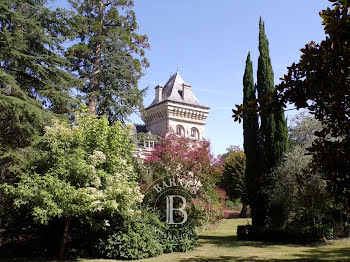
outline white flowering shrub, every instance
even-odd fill
[[[28,167],[18,179],[18,184],[6,184],[1,186],[5,194],[13,200],[13,208],[26,210],[36,223],[46,225],[54,220],[61,219],[65,227],[65,234],[68,235],[70,225],[70,221],[82,218],[87,219],[105,214],[127,218],[134,215],[143,199],[132,165],[132,151],[133,147],[129,135],[129,131],[118,122],[110,126],[106,117],[97,118],[86,113],[82,113],[77,116],[73,125],[60,121],[54,121],[51,126],[45,127],[45,132],[37,146],[39,157],[31,157]],[[104,221],[103,225],[108,225],[108,221]]]

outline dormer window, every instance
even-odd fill
[[[183,137],[185,136],[185,131],[183,126],[179,125],[176,127],[176,134]]]
[[[155,142],[151,140],[144,140],[144,144],[143,142],[145,148],[149,149],[153,149],[155,146]]]
[[[199,139],[199,133],[198,129],[193,127],[192,129],[191,127],[191,138],[198,139]]]

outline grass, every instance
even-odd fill
[[[336,240],[330,241],[324,244],[318,244],[306,246],[287,244],[279,244],[263,242],[241,241],[237,240],[236,231],[237,226],[247,224],[250,219],[228,219],[221,222],[219,226],[213,229],[204,231],[200,236],[199,247],[192,251],[187,253],[176,253],[164,254],[157,257],[137,261],[148,262],[182,262],[186,261],[199,262],[216,262],[221,261],[226,262],[233,261],[245,262],[254,261],[267,262],[308,261],[306,262],[317,261],[350,261],[350,239]],[[117,262],[117,260],[102,260],[104,259],[95,260],[79,259],[78,262]],[[29,260],[14,260],[29,262]]]
[[[199,247],[192,251],[187,253],[175,253],[165,254],[154,258],[138,260],[144,262],[171,262],[176,261],[181,262],[185,261],[208,262],[225,261],[223,262],[236,261],[270,261],[274,262],[291,261],[350,261],[350,239],[336,240],[330,241],[325,244],[320,244],[307,246],[303,246],[288,244],[279,244],[263,242],[241,241],[237,240],[236,231],[237,225],[242,225],[247,224],[248,219],[231,219],[227,220],[223,220],[217,228],[203,232],[200,236]],[[78,260],[81,262],[116,262],[116,260]]]

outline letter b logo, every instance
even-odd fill
[[[166,197],[166,212],[167,210],[166,218],[166,222],[169,224],[184,224],[187,220],[188,215],[185,209],[186,205],[186,200],[183,196],[175,195],[169,195],[167,196]],[[178,223],[174,222],[174,211],[178,211],[182,213],[183,215],[183,219],[182,221]],[[176,198],[176,197],[181,199],[183,204],[181,208],[174,208],[174,198]]]

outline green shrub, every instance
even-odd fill
[[[149,225],[138,222],[134,222],[136,223],[129,224],[124,228],[120,228],[120,231],[111,234],[104,240],[99,240],[101,241],[98,248],[104,257],[114,259],[139,259],[151,257],[162,253],[163,249],[157,237],[155,230]]]
[[[187,226],[187,227],[176,230],[165,230],[162,237],[161,236],[161,241],[163,248],[163,252],[165,253],[176,252],[187,252],[198,246],[198,237],[193,227]]]
[[[268,228],[261,230],[251,225],[237,226],[237,233],[238,239],[243,240],[250,240],[254,241],[258,240],[284,243],[288,243],[303,244],[321,241],[324,237],[328,239],[332,239],[334,234],[333,228],[331,226],[320,224],[312,226],[308,226],[297,228],[292,228],[278,229]]]
[[[149,210],[143,210],[142,214],[126,221],[122,224],[117,223],[106,228],[104,234],[99,237],[99,242],[97,245],[98,252],[102,257],[114,259],[139,259],[151,257],[163,253],[163,248],[159,238],[159,231],[163,232],[164,224],[159,219],[158,214],[150,212]]]
[[[322,224],[317,224],[314,226],[317,231],[328,240],[330,240],[334,238],[334,229],[332,225]]]
[[[238,239],[243,240],[253,240],[252,237],[252,227],[253,229],[252,225],[241,225],[243,226],[238,226],[237,229],[237,233]]]
[[[142,216],[138,217],[133,221],[114,227],[107,228],[105,234],[99,237],[99,243],[97,244],[98,256],[113,259],[141,259],[155,256],[162,253],[179,252],[186,252],[196,247],[198,238],[197,235],[192,227],[187,227],[176,230],[170,230],[166,224],[160,221],[158,214],[151,212],[147,210],[143,210]]]

